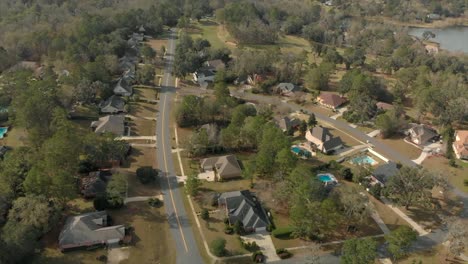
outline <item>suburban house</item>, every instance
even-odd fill
[[[380,101],[376,103],[376,105],[377,109],[386,111],[389,110],[393,109],[394,107],[393,105],[388,103],[382,102],[381,103]]]
[[[110,226],[110,218],[106,211],[99,211],[68,217],[68,218],[59,236],[59,247],[62,252],[70,250],[84,248],[84,249],[102,246],[117,245],[123,240],[127,240],[126,235],[126,228],[122,225],[118,225]]]
[[[114,114],[122,112],[124,112],[125,102],[120,96],[112,95],[106,100],[100,103],[99,107],[101,113]]]
[[[226,214],[231,224],[235,224],[238,220],[242,223],[244,228],[247,232],[264,231],[270,223],[270,222],[265,211],[256,197],[251,194],[247,189],[242,191],[238,191],[226,192],[221,194],[218,199],[218,205],[226,210]]]
[[[291,83],[279,83],[278,85],[273,88],[273,92],[279,94],[283,96],[293,96],[295,92],[296,92],[300,91],[300,87],[295,85]]]
[[[119,67],[122,72],[124,72],[130,70],[135,71],[136,69],[136,65],[138,60],[135,56],[131,56],[127,54],[125,55],[119,59]]]
[[[468,160],[468,130],[459,130],[455,132],[455,140],[453,143],[453,149],[457,158],[460,159]]]
[[[421,124],[414,124],[411,128],[407,130],[407,135],[409,136],[409,140],[415,144],[419,145],[423,145],[429,142],[439,136],[437,132],[433,129],[425,125]]]
[[[341,106],[342,105],[347,102],[346,98],[334,93],[328,92],[321,92],[317,99],[316,99],[318,103],[328,108],[334,109],[334,110]]]
[[[209,82],[214,82],[214,80],[216,73],[214,70],[210,69],[199,69],[199,70],[193,73],[193,78],[194,82],[198,83],[202,88],[206,88],[207,87]]]
[[[211,69],[216,72],[222,70],[224,70],[226,67],[225,63],[221,60],[219,59],[215,59],[217,60],[210,60],[205,62],[205,66],[209,69]]]
[[[125,78],[123,77],[119,79],[113,90],[113,91],[115,95],[124,96],[131,96],[133,93],[133,88],[131,84],[131,80],[129,78]]]
[[[335,137],[330,133],[329,129],[319,126],[317,126],[307,131],[305,136],[307,140],[311,145],[311,147],[317,149],[323,153],[328,154],[343,147],[343,143],[340,137]]]
[[[285,117],[279,118],[275,118],[274,120],[276,125],[284,132],[286,132],[290,130],[291,129],[297,129],[299,126],[301,122],[299,119],[295,118],[290,118],[286,116]]]
[[[393,162],[389,162],[381,165],[377,167],[376,167],[374,171],[370,177],[371,181],[371,185],[379,184],[383,187],[388,180],[399,172],[399,167],[397,163]]]
[[[201,168],[205,171],[214,171],[219,179],[226,180],[237,178],[242,176],[242,170],[239,163],[237,159],[234,155],[226,155],[224,156],[214,157],[203,159],[201,162]]]
[[[95,132],[100,134],[105,133],[112,133],[116,135],[117,136],[123,136],[125,131],[125,119],[124,115],[108,115],[103,117],[102,117],[97,121],[93,121],[91,124],[91,128],[93,128]]]

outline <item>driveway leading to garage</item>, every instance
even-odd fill
[[[268,232],[264,231],[260,231],[253,234],[247,235],[242,237],[246,242],[250,242],[255,241],[264,255],[266,256],[266,262],[271,262],[280,260],[276,253],[276,249],[271,238],[271,237]]]

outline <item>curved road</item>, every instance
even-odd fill
[[[159,167],[163,173],[163,176],[159,178],[163,194],[164,203],[171,231],[176,247],[176,262],[183,264],[187,263],[194,264],[203,263],[200,253],[194,238],[194,234],[187,216],[183,201],[182,193],[178,187],[172,156],[171,147],[171,136],[169,128],[170,116],[170,108],[175,91],[174,84],[174,79],[171,74],[173,63],[173,55],[175,51],[175,31],[172,30],[169,38],[166,56],[166,60],[165,71],[163,79],[163,86],[161,87],[159,109],[157,116],[156,132],[157,142],[156,154]],[[160,241],[160,243],[166,243],[166,241]]]

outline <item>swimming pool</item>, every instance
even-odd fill
[[[317,174],[318,179],[323,182],[327,184],[333,182],[337,182],[336,178],[332,174],[328,173],[323,173],[325,174]]]
[[[6,133],[7,133],[8,129],[7,127],[0,127],[0,138],[3,138]]]
[[[365,155],[363,156],[359,156],[352,159],[351,158],[351,163],[361,165],[367,164],[372,165],[377,164],[377,163],[372,157]]]
[[[312,153],[309,151],[305,149],[295,145],[291,147],[291,151],[297,155],[299,155],[305,157],[312,157]]]

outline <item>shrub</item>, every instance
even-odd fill
[[[281,248],[276,250],[277,255],[282,259],[286,259],[291,257],[292,255],[292,253],[291,253],[287,250],[283,248]]]
[[[229,225],[229,219],[228,218],[224,218],[223,220],[224,224]]]
[[[209,213],[208,209],[204,208],[203,207],[201,214],[201,218],[204,220],[208,220],[209,218]]]
[[[224,233],[230,235],[232,235],[234,232],[233,228],[229,226],[225,226]]]
[[[257,251],[252,254],[252,261],[255,263],[262,263],[264,260],[264,256],[262,252],[261,251]]]
[[[233,229],[236,234],[241,235],[245,233],[244,230],[244,229],[241,222],[240,221],[236,221],[234,225],[233,224]]]
[[[162,201],[160,199],[156,198],[151,198],[148,200],[148,204],[153,207],[160,207],[162,205]]]
[[[456,167],[456,165],[457,167],[456,162],[454,158],[450,158],[448,164],[452,167]]]
[[[374,185],[369,188],[369,192],[376,198],[379,199],[381,197],[382,189],[381,185],[380,184],[376,184]]]
[[[157,171],[151,167],[149,166],[144,166],[146,167],[141,167],[136,170],[136,175],[139,180],[142,184],[147,184],[152,182],[156,180],[157,175]]]
[[[352,181],[353,175],[353,174],[350,168],[343,167],[340,171],[340,174],[343,179],[348,181]]]
[[[226,244],[226,240],[222,238],[217,238],[211,242],[210,245],[210,249],[212,253],[216,256],[221,257],[225,255],[226,255],[226,250],[225,248]]]
[[[272,231],[272,235],[276,238],[290,238],[291,235],[294,230],[292,227],[280,227]]]
[[[245,249],[251,252],[253,252],[258,251],[260,247],[259,247],[255,241],[250,242],[246,242],[241,239],[240,240],[241,246]]]
[[[468,179],[465,179],[464,182],[464,186],[468,186]]]

